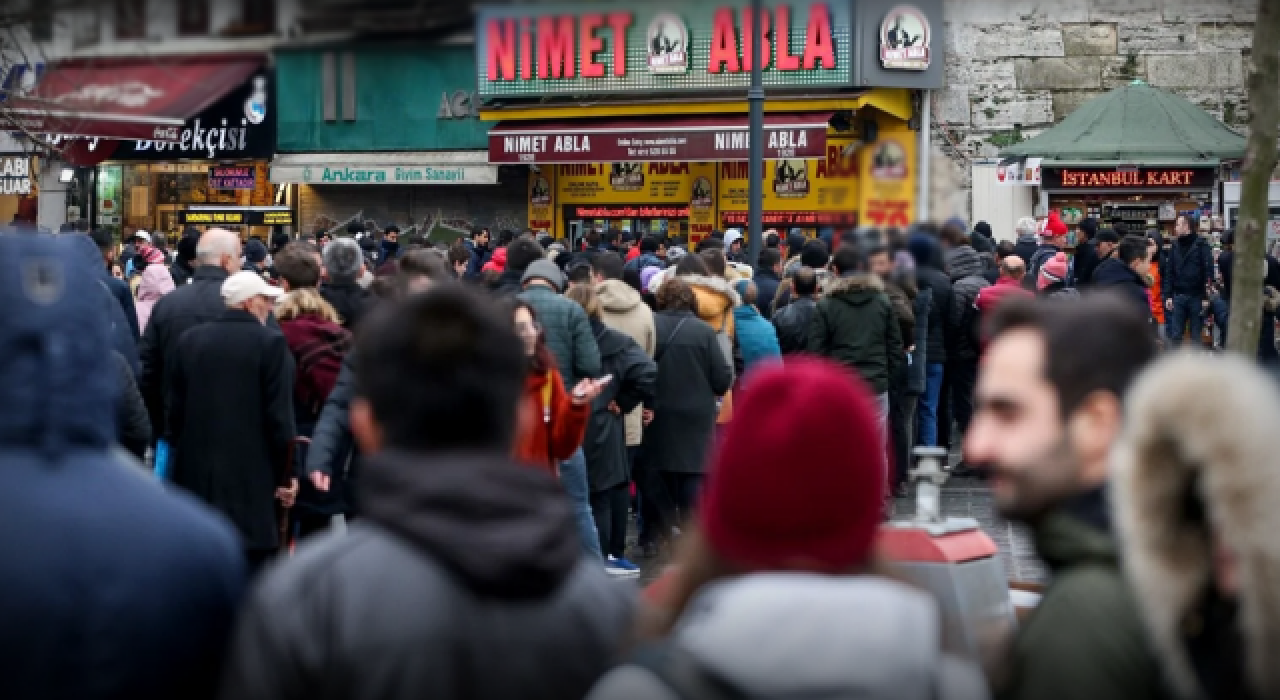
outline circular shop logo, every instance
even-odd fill
[[[657,74],[684,74],[688,71],[689,46],[687,26],[679,16],[671,13],[660,13],[654,17],[648,28],[647,35],[648,67],[651,72]]]

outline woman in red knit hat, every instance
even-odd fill
[[[571,457],[583,441],[592,402],[604,385],[603,381],[584,379],[571,393],[565,389],[554,358],[548,348],[532,307],[522,300],[514,302],[513,321],[516,332],[524,343],[529,365],[521,406],[519,430],[513,455],[520,461],[545,470],[556,477],[558,463]]]
[[[617,700],[694,697],[729,697],[986,698],[986,686],[978,670],[941,653],[940,617],[934,600],[926,593],[876,573],[874,546],[885,486],[884,462],[874,403],[866,386],[852,373],[823,359],[800,358],[781,366],[759,369],[746,387],[709,470],[696,526],[686,534],[653,616],[643,621],[642,636],[666,638],[599,680],[588,700]]]

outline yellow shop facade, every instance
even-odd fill
[[[940,6],[927,4],[793,2],[765,2],[757,34],[746,2],[629,6],[601,4],[488,8],[479,13],[477,29],[477,79],[482,118],[499,122],[489,132],[489,162],[529,167],[529,227],[572,241],[593,228],[687,236],[694,242],[716,230],[747,226],[748,150],[746,87],[749,83],[752,36],[762,36],[765,107],[763,228],[818,230],[865,226],[905,226],[917,218],[922,94],[941,83],[941,49],[931,30],[940,25]]]

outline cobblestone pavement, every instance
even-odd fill
[[[1026,529],[1003,520],[995,513],[991,495],[984,482],[978,479],[952,479],[943,486],[942,511],[944,516],[974,518],[998,546],[1008,578],[1011,582],[1042,583],[1048,579],[1046,569],[1035,555],[1030,535]],[[641,585],[656,578],[668,561],[668,553],[655,558],[643,558],[635,545],[634,526],[629,543],[634,562],[642,568]],[[894,506],[895,517],[908,517],[914,513],[914,499],[896,499]]]

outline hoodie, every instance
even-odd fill
[[[370,458],[361,481],[362,520],[341,537],[317,537],[300,546],[294,557],[266,573],[244,613],[221,696],[227,700],[261,700],[312,695],[316,688],[340,688],[348,698],[447,698],[552,700],[581,697],[614,662],[632,623],[634,593],[609,581],[600,563],[583,559],[571,504],[557,480],[541,472],[520,467],[499,454],[478,452],[414,453],[391,450]]]
[[[945,365],[947,358],[947,346],[946,339],[951,330],[952,280],[943,269],[942,247],[934,236],[922,232],[909,236],[908,249],[916,263],[916,275],[919,289],[931,289],[931,305],[928,320],[928,340],[926,350],[926,362],[930,365]]]
[[[1,695],[7,698],[210,698],[217,687],[222,658],[245,583],[244,560],[237,538],[222,518],[184,494],[168,491],[142,475],[142,467],[113,446],[117,375],[107,308],[120,309],[100,283],[101,259],[95,245],[83,235],[47,236],[0,236],[0,303],[6,311],[0,330],[0,449],[0,550],[5,556],[5,573],[0,579],[0,647],[5,653]],[[93,257],[81,255],[87,242]]]
[[[607,326],[632,338],[650,359],[655,356],[657,343],[656,333],[652,310],[645,304],[640,294],[623,280],[606,280],[595,287],[601,306],[601,319]],[[640,446],[643,435],[642,406],[626,415],[626,444],[630,447]]]
[[[868,700],[980,700],[987,697],[985,682],[977,668],[941,653],[941,620],[935,603],[927,594],[901,583],[874,576],[826,576],[803,573],[759,573],[708,585],[691,601],[668,642],[671,652],[734,690],[722,695],[766,700],[790,698],[858,698]],[[684,696],[647,667],[629,663],[608,673],[592,690],[587,700],[678,700]]]
[[[149,265],[142,273],[138,291],[138,300],[135,306],[140,329],[144,331],[155,303],[162,297],[175,289],[175,284],[169,270],[157,265]]]

